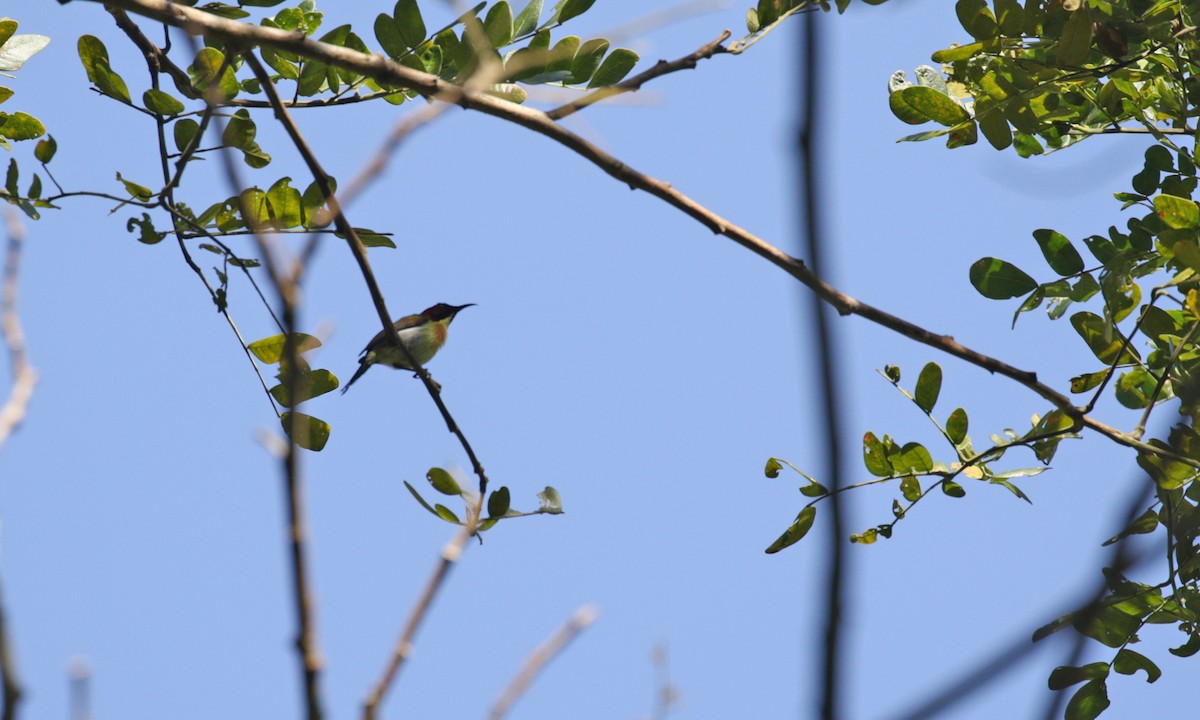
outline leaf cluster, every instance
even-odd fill
[[[909,124],[937,123],[944,127],[903,138],[911,141],[946,136],[949,148],[977,143],[980,132],[995,149],[1012,148],[1025,158],[1127,125],[1161,129],[1183,127],[1180,111],[1189,104],[1197,89],[1192,78],[1197,46],[1192,4],[1175,0],[1026,0],[957,0],[956,15],[971,41],[950,46],[931,55],[946,74],[942,86],[909,83],[897,72],[889,86],[889,103],[896,117]]]
[[[917,442],[899,443],[888,435],[881,437],[869,431],[863,435],[863,459],[866,470],[874,479],[839,488],[838,492],[885,483],[897,482],[900,497],[892,501],[892,520],[850,536],[851,543],[872,544],[880,538],[891,538],[895,523],[906,518],[915,505],[936,489],[949,498],[962,498],[967,494],[960,480],[968,480],[1000,486],[1026,502],[1032,501],[1013,481],[1043,473],[1063,439],[1076,437],[1074,421],[1058,410],[1033,418],[1031,429],[1022,434],[1007,428],[1002,435],[991,434],[992,445],[981,452],[976,451],[968,433],[969,419],[964,408],[954,408],[942,424],[933,414],[942,387],[942,368],[931,361],[923,367],[912,392],[900,386],[901,370],[897,366],[886,366],[881,374],[925,415],[952,450],[954,457],[946,462],[935,461],[928,448]],[[764,469],[767,477],[776,478],[784,463],[808,480],[808,484],[800,489],[802,494],[812,498],[789,527],[765,552],[778,552],[803,538],[815,520],[816,504],[831,497],[828,489],[787,461],[771,458]],[[1027,447],[1044,466],[998,471],[992,465],[1015,447]]]
[[[555,515],[564,513],[560,495],[554,487],[547,486],[537,494],[539,505],[537,509],[530,511],[520,511],[511,507],[511,493],[507,487],[502,486],[489,494],[486,505],[487,516],[479,518],[477,532],[485,532],[502,520],[539,515]],[[462,498],[466,506],[468,517],[477,505],[478,497],[470,491],[464,489],[451,473],[435,466],[426,473],[426,479],[435,491],[445,496]],[[436,517],[451,524],[462,526],[466,524],[453,510],[439,503],[430,504],[411,484],[405,481],[405,486],[420,505]]]

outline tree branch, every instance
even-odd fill
[[[1150,445],[1082,413],[1067,396],[1039,381],[1035,372],[1023,370],[958,343],[952,336],[938,334],[845,294],[820,278],[799,260],[712,211],[665,182],[640,172],[551,120],[544,112],[524,107],[481,93],[474,93],[429,74],[404,67],[377,54],[368,56],[358,51],[309,40],[303,34],[237,22],[161,0],[112,0],[108,3],[197,34],[209,34],[241,46],[261,45],[303,55],[371,78],[383,84],[408,88],[434,99],[450,102],[511,122],[545,136],[571,150],[630,187],[647,192],[696,220],[715,234],[722,235],[773,264],[809,288],[843,315],[856,315],[903,336],[1020,383],[1075,420],[1078,425],[1093,430],[1122,445],[1200,468],[1200,462]]]
[[[37,380],[37,373],[28,363],[23,331],[16,305],[21,254],[24,237],[23,227],[16,213],[10,208],[6,212],[7,232],[9,239],[4,270],[3,285],[0,296],[0,325],[10,358],[10,364],[13,375],[13,385],[8,400],[0,412],[0,448],[23,421]]]
[[[24,237],[23,227],[15,211],[9,208],[6,213],[7,232],[9,239],[4,272],[2,294],[0,298],[0,324],[8,350],[14,379],[9,399],[0,413],[0,447],[23,420],[38,376],[28,363],[21,324],[16,308],[21,249]],[[0,720],[15,720],[23,692],[18,676],[9,629],[6,609],[0,599],[0,690],[3,700],[3,707],[0,711]]]
[[[479,480],[480,495],[486,495],[488,480],[486,473],[474,450],[442,399],[440,386],[400,340],[392,319],[366,254],[366,250],[357,233],[344,214],[332,187],[331,181],[294,122],[265,70],[253,52],[247,51],[244,55],[247,63],[260,81],[274,109],[276,117],[283,126],[307,165],[333,214],[334,224],[345,237],[359,267],[387,337],[392,344],[401,350],[422,381],[446,423],[449,431],[456,436],[468,457]],[[290,282],[299,282],[304,266],[302,262],[291,273]]]
[[[494,702],[488,716],[488,720],[500,720],[507,715],[512,706],[524,695],[528,688],[544,668],[548,664],[564,650],[566,646],[595,621],[598,614],[595,608],[588,606],[583,606],[576,611],[569,620],[530,653],[516,674]]]
[[[397,676],[404,663],[412,653],[412,643],[418,630],[454,564],[459,560],[469,539],[476,533],[484,499],[481,494],[478,501],[470,506],[466,520],[461,529],[442,549],[439,560],[413,608],[381,676],[370,691],[364,703],[363,720],[375,720],[378,708]]]
[[[620,94],[640,90],[645,83],[662,76],[685,69],[694,69],[701,60],[708,59],[716,54],[728,52],[722,44],[732,33],[726,30],[714,40],[688,55],[673,61],[661,60],[651,68],[633,77],[614,85],[597,89],[576,100],[545,112],[548,118],[555,121],[560,120],[591,105]]]

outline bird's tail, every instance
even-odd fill
[[[343,396],[348,390],[369,368],[371,364],[364,362],[360,362],[360,366],[351,378],[341,390]]]

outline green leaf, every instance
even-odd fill
[[[1075,693],[1067,704],[1064,715],[1064,720],[1093,720],[1109,707],[1110,703],[1107,694],[1106,683],[1102,680],[1094,680],[1084,685]]]
[[[36,159],[43,164],[49,163],[55,155],[57,148],[57,144],[52,136],[47,136],[45,139],[39,140],[35,147],[34,154]]]
[[[948,48],[934,52],[930,57],[934,62],[941,63],[951,63],[969,59],[992,46],[995,43],[976,42]]]
[[[434,513],[440,518],[449,523],[458,525],[462,524],[457,515],[451,510],[445,506],[440,504],[434,504]]]
[[[1088,6],[1084,4],[1078,9],[1071,13],[1060,38],[1057,50],[1058,65],[1070,67],[1077,66],[1085,62],[1090,54],[1093,35],[1093,26]]]
[[[996,258],[986,257],[975,262],[970,268],[970,281],[980,294],[991,299],[1007,299],[1022,296],[1034,290],[1038,285],[1031,277],[1011,263]]]
[[[1069,666],[1060,666],[1054,669],[1049,677],[1048,684],[1050,690],[1059,691],[1079,683],[1108,678],[1109,672],[1109,664],[1104,662],[1095,662],[1081,667]]]
[[[543,7],[543,0],[530,0],[523,10],[517,15],[513,23],[513,32],[514,36],[519,38],[533,32],[537,27]]]
[[[941,486],[942,491],[945,495],[956,498],[961,498],[965,496],[965,490],[957,483],[951,480],[945,480]]]
[[[998,476],[989,479],[989,483],[1001,486],[1005,488],[1018,498],[1032,505],[1032,500],[1014,484],[1002,477]],[[1043,470],[1046,468],[1039,468],[1038,471]]]
[[[580,84],[589,82],[596,72],[603,58],[609,47],[609,41],[601,37],[584,42],[579,48],[570,64],[571,78],[565,82],[569,84]]]
[[[490,8],[483,23],[484,31],[493,48],[499,48],[509,44],[512,40],[514,35],[514,22],[510,6],[505,0],[501,0]]]
[[[1166,458],[1156,453],[1145,450],[1139,450],[1137,460],[1138,465],[1150,476],[1161,489],[1166,491],[1177,490],[1193,480],[1199,471],[1185,463]],[[1168,446],[1160,440],[1154,438],[1148,442],[1153,447],[1165,450],[1170,450]]]
[[[329,68],[327,64],[309,59],[302,64],[297,82],[297,93],[302,96],[310,96],[320,93],[322,89],[327,87]]]
[[[911,85],[889,94],[889,105],[898,118],[909,124],[919,124],[926,121],[932,121],[947,127],[954,127],[971,119],[969,112],[952,98],[936,89],[920,85]]]
[[[363,228],[354,228],[357,235],[365,247],[381,247],[396,248],[395,242],[385,235],[369,229]],[[334,233],[335,236],[344,239],[346,237],[339,231]]]
[[[916,404],[927,413],[931,413],[937,401],[942,381],[942,370],[936,362],[929,362],[922,369],[914,392]]]
[[[156,231],[148,213],[143,213],[141,219],[131,218],[127,221],[127,231],[132,232],[137,228],[140,232],[138,239],[141,243],[152,245],[162,241],[165,237],[167,233]]]
[[[394,59],[406,53],[409,48],[394,19],[386,14],[378,14],[374,24],[374,31],[376,39],[387,56]]]
[[[956,13],[961,25],[970,35],[978,40],[987,40],[996,36],[998,28],[996,20],[986,0],[959,0],[956,4]]]
[[[276,229],[287,229],[302,226],[302,205],[300,192],[290,186],[291,177],[284,177],[274,183],[267,192],[267,198],[271,217],[270,226]]]
[[[899,474],[911,472],[924,473],[929,472],[933,467],[932,457],[926,447],[918,443],[912,442],[906,444],[888,458],[894,471],[892,474]]]
[[[404,484],[415,499],[427,510],[432,514],[437,515],[436,510],[431,506],[425,500],[411,484],[404,480]]]
[[[768,459],[764,471],[765,476],[768,478],[776,478],[779,476],[779,472],[782,468],[782,465],[777,458],[772,457]]]
[[[794,521],[781,536],[774,541],[765,551],[768,554],[774,554],[796,543],[808,533],[814,523],[816,512],[816,507],[808,506],[799,513]]]
[[[968,429],[968,417],[966,412],[962,407],[954,409],[948,418],[946,424],[946,431],[951,442],[957,446],[962,444],[966,437]]]
[[[1124,611],[1118,606],[1102,606],[1081,611],[1072,618],[1072,624],[1077,631],[1111,648],[1120,648],[1130,641],[1141,626],[1141,619]]]
[[[560,24],[565,23],[573,18],[583,14],[594,4],[595,0],[565,0],[565,2],[560,2],[555,13],[552,17],[555,17]]]
[[[116,179],[121,182],[131,197],[143,202],[148,200],[155,194],[150,189],[146,187],[123,178],[119,171],[116,175]]]
[[[502,517],[510,510],[510,490],[503,486],[492,493],[489,497],[487,505],[488,513],[489,517],[496,518]]]
[[[182,102],[165,92],[157,89],[149,89],[143,95],[143,102],[146,108],[159,115],[170,116],[176,115],[183,112],[185,108]]]
[[[828,494],[829,492],[825,486],[809,478],[810,483],[800,488],[800,493],[806,497],[820,497]]]
[[[427,473],[426,478],[437,492],[449,496],[459,496],[463,493],[462,489],[457,482],[449,472],[441,468],[433,467]]]
[[[1137,534],[1146,534],[1154,532],[1157,528],[1159,524],[1159,517],[1157,512],[1152,509],[1148,509],[1121,532],[1105,541],[1102,545],[1107,546],[1111,545],[1130,535]]]
[[[205,93],[210,92],[210,88],[215,88],[218,102],[234,98],[238,93],[239,87],[233,67],[226,66],[221,73],[225,60],[225,55],[217,49],[210,47],[205,47],[198,52],[193,62],[188,69],[190,75],[196,88]]]
[[[6,179],[5,188],[9,195],[15,197],[19,197],[20,193],[18,185],[19,175],[19,168],[15,159],[10,159],[6,174]]]
[[[1192,634],[1184,644],[1175,648],[1169,648],[1170,653],[1178,657],[1191,657],[1200,651],[1200,634]]]
[[[900,486],[901,492],[904,498],[910,502],[915,502],[920,499],[922,492],[919,481],[915,476],[908,476],[902,479]]]
[[[1067,276],[1074,275],[1083,271],[1084,267],[1083,259],[1067,238],[1062,234],[1050,229],[1034,230],[1033,235],[1050,267],[1061,276]]]
[[[1137,362],[1140,356],[1132,346],[1127,347],[1111,325],[1102,318],[1090,312],[1078,312],[1071,317],[1071,324],[1085,341],[1098,359],[1105,364],[1111,364],[1116,360],[1118,365]]]
[[[185,151],[195,136],[199,129],[199,123],[193,119],[185,118],[175,122],[173,126],[173,136],[177,149],[181,152]]]
[[[130,96],[123,80],[116,73],[111,70],[108,53],[103,43],[96,37],[89,35],[84,35],[79,38],[77,45],[78,54],[87,74],[88,80],[97,86],[102,92],[126,103],[130,103]]]
[[[1076,394],[1086,392],[1100,385],[1109,373],[1109,370],[1104,370],[1073,377],[1070,382],[1071,392]]]
[[[607,56],[596,71],[588,85],[588,89],[609,86],[619,83],[629,73],[639,60],[638,54],[625,48],[617,48]]]
[[[19,111],[6,116],[0,112],[0,136],[13,141],[21,141],[35,139],[45,134],[45,128],[42,122],[36,118],[23,112]]]
[[[273,387],[269,391],[279,404],[285,407],[292,408],[305,401],[333,391],[338,387],[338,381],[332,373],[325,369],[318,369],[310,372],[302,372],[297,384],[295,398],[291,396],[290,380],[285,378],[283,382]]]
[[[540,504],[539,508],[537,512],[545,514],[560,514],[564,513],[560,496],[557,490],[551,486],[547,486],[543,491],[537,494]]]
[[[1133,675],[1139,670],[1144,670],[1147,675],[1147,683],[1154,683],[1161,675],[1161,671],[1156,664],[1141,654],[1127,648],[1122,648],[1117,654],[1113,662],[1113,669],[1120,674]]]
[[[1000,110],[1000,106],[985,98],[977,98],[975,108],[975,117],[980,130],[991,145],[998,150],[1003,150],[1012,145],[1013,139],[1012,130],[1006,117]]]
[[[284,79],[295,80],[299,78],[300,71],[297,57],[262,45],[259,50],[263,61]]]
[[[282,358],[286,340],[286,335],[278,334],[252,342],[246,348],[262,362],[268,364],[278,363]],[[299,354],[321,346],[320,340],[313,336],[302,333],[294,333],[292,336],[296,345],[296,352]]]
[[[312,451],[319,452],[324,448],[331,434],[331,427],[323,420],[297,412],[284,412],[281,417],[281,423],[284,430],[298,446]]]
[[[397,30],[403,42],[409,48],[415,48],[426,39],[426,28],[419,8],[415,0],[398,0],[394,9],[393,16]]]
[[[777,21],[779,16],[779,4],[778,0],[759,0],[756,8],[757,19],[760,26],[767,26]]]
[[[1190,229],[1200,226],[1200,206],[1190,199],[1164,194],[1160,194],[1153,199],[1154,212],[1170,227],[1176,229]]]
[[[872,432],[866,432],[864,436],[864,462],[868,471],[878,477],[888,477],[894,474],[883,444]]]

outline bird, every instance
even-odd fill
[[[422,366],[431,360],[445,343],[448,327],[459,312],[475,303],[456,306],[439,303],[417,314],[406,316],[394,321],[394,327],[399,338],[416,361]],[[398,369],[414,370],[405,354],[388,340],[386,332],[382,331],[373,337],[360,354],[359,367],[350,380],[341,390],[343,394],[374,364],[383,364]]]

